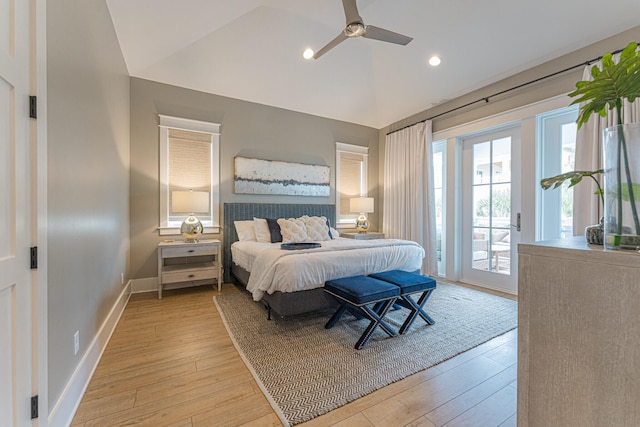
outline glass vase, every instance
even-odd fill
[[[604,179],[604,195],[605,199],[604,214],[604,242],[607,249],[631,250],[640,251],[640,122],[609,127],[603,131]]]

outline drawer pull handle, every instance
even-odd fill
[[[192,249],[187,251],[190,253],[192,253],[196,251]]]
[[[189,276],[188,274],[188,278],[192,278],[196,276],[194,274],[190,274]]]

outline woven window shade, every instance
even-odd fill
[[[341,152],[340,155],[340,182],[339,186],[340,190],[340,215],[347,215],[351,214],[350,209],[350,198],[361,196],[361,177],[363,161],[363,155]]]
[[[169,196],[175,191],[185,191],[189,190],[207,192],[211,191],[211,159],[212,153],[211,134],[175,129],[169,129],[168,152],[168,176]],[[206,212],[206,216],[211,214],[210,209]],[[174,216],[174,212],[170,212],[170,216]],[[170,200],[169,206],[173,205]]]

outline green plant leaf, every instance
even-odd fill
[[[633,42],[627,45],[621,54],[618,63],[615,62],[611,53],[605,54],[602,59],[602,70],[597,66],[593,66],[591,72],[593,79],[589,81],[581,81],[576,84],[576,90],[570,93],[569,97],[576,98],[571,104],[581,103],[580,111],[577,122],[579,128],[586,123],[592,114],[598,114],[602,116],[606,116],[607,109],[614,109],[625,100],[633,101],[640,96],[640,54],[637,50],[637,44]]]
[[[580,182],[585,177],[593,177],[597,180],[595,176],[604,172],[602,169],[594,171],[572,171],[561,174],[555,176],[542,179],[540,182],[541,187],[546,190],[552,187],[552,185],[554,189],[561,186],[568,181],[569,183],[568,187],[572,187]]]
[[[623,201],[628,202],[630,201],[629,186],[627,183],[622,183],[621,186],[621,196]],[[632,190],[633,188],[633,193],[635,197],[635,200],[640,200],[640,184],[634,183],[631,186]]]

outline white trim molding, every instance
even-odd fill
[[[216,135],[220,135],[220,124],[213,123],[189,119],[181,118],[159,114],[160,123],[160,127],[180,129],[213,134]]]
[[[61,395],[52,407],[48,417],[48,425],[53,426],[66,426],[71,425],[74,416],[104,351],[127,304],[131,293],[131,282],[129,281],[125,286],[110,311],[108,315],[82,357]]]
[[[168,188],[169,184],[168,169],[169,147],[169,129],[177,129],[204,133],[210,135],[211,149],[211,181],[209,186],[210,200],[211,221],[202,221],[205,228],[205,233],[220,233],[220,227],[220,139],[220,124],[158,114],[160,122],[159,161],[159,179],[160,221],[158,229],[160,235],[178,235],[181,222],[169,221],[169,211],[168,207],[169,201]]]
[[[369,147],[350,144],[338,142],[336,142],[336,150],[346,152],[364,155],[366,156],[368,155]]]
[[[340,175],[341,163],[340,158],[342,153],[348,153],[362,156],[362,167],[360,196],[365,198],[368,194],[368,165],[369,147],[350,144],[340,142],[336,142],[335,188],[336,190],[335,202],[336,210],[336,218],[334,226],[337,229],[355,229],[357,214],[351,215],[340,215],[341,209],[340,185],[341,173]]]
[[[131,280],[131,294],[137,293],[158,292],[158,277],[147,277],[149,278],[135,279]],[[171,283],[163,285],[163,290],[169,290],[187,288],[199,286],[212,286],[210,279],[191,282],[183,282]]]

